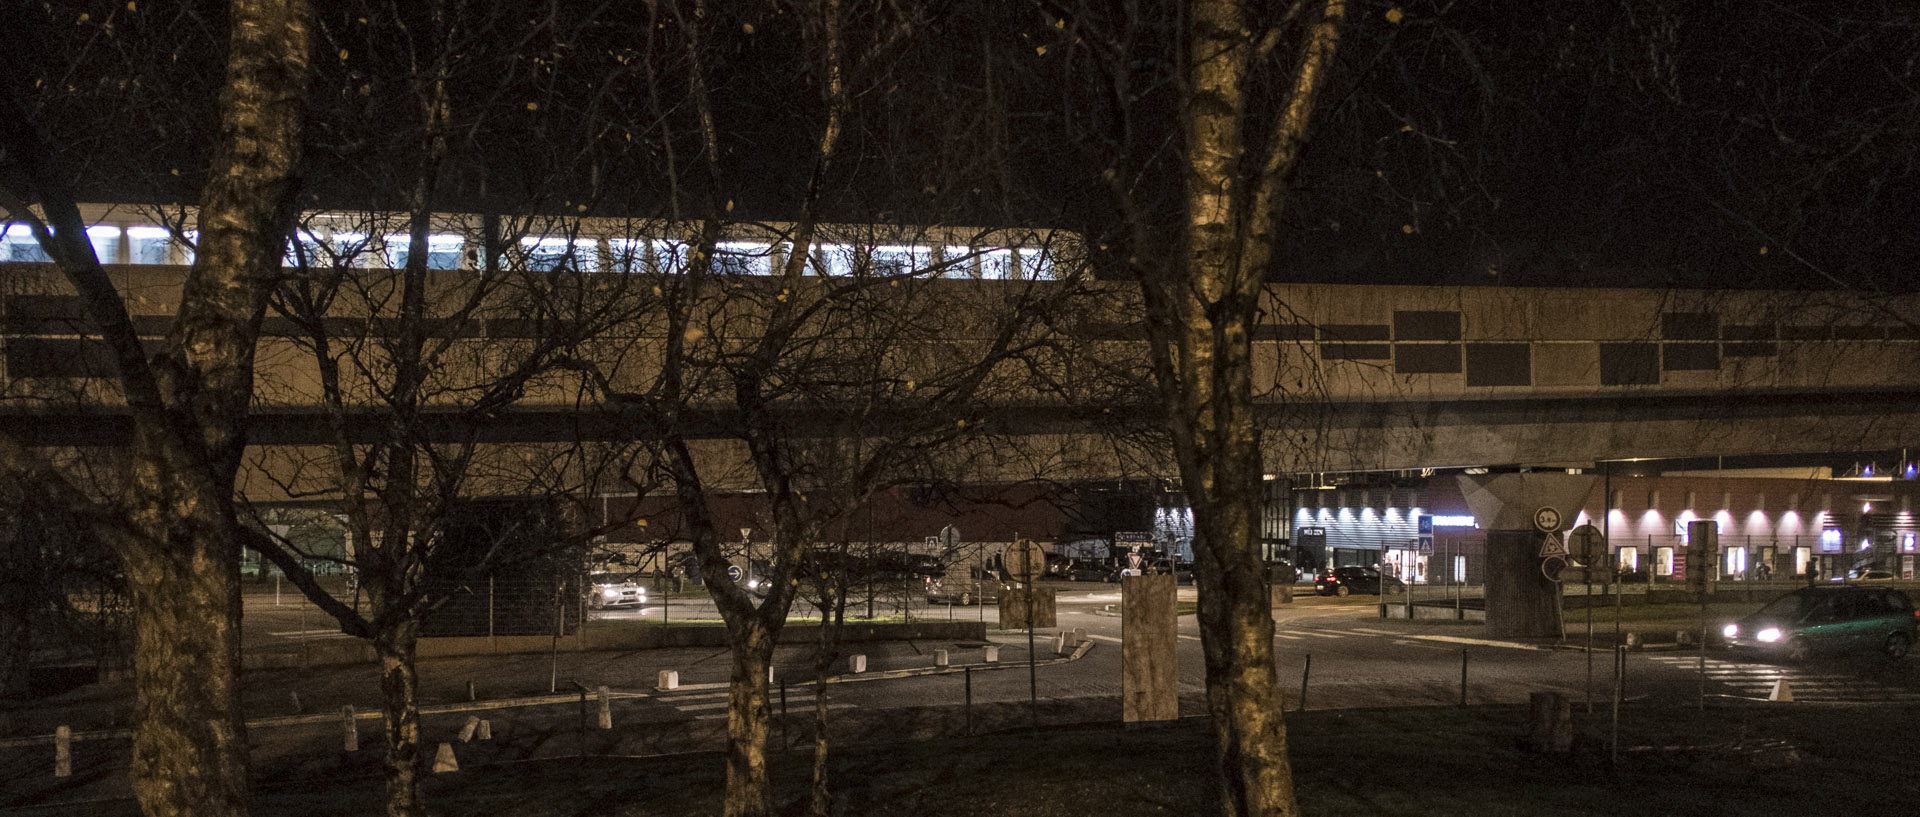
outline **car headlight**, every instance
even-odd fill
[[[619,592],[616,588],[602,588],[602,596],[606,599],[614,599],[618,597]]]
[[[1776,627],[1768,627],[1756,632],[1756,638],[1760,641],[1770,643],[1779,641],[1782,637],[1782,633],[1780,629]]]
[[[1737,636],[1739,631],[1738,625],[1730,623],[1724,626],[1722,630],[1723,637],[1728,638],[1733,638]]]

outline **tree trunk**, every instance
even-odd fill
[[[723,812],[727,817],[764,817],[772,812],[766,748],[770,730],[770,714],[768,702],[768,670],[771,666],[774,644],[773,634],[756,620],[730,629],[733,663],[729,694],[725,789]]]
[[[248,813],[247,741],[238,692],[240,602],[238,549],[213,520],[194,518],[196,507],[181,497],[168,502],[158,497],[145,500],[159,506],[134,516],[135,527],[158,534],[154,539],[124,550],[135,623],[134,646],[135,724],[130,786],[144,814],[155,816],[226,817]],[[165,471],[144,467],[139,480],[164,479]]]
[[[1195,516],[1196,581],[1223,815],[1238,817],[1297,814],[1273,653],[1270,593],[1258,548],[1263,469],[1252,390],[1251,340],[1272,248],[1274,219],[1306,133],[1306,125],[1331,62],[1345,0],[1324,0],[1306,30],[1290,90],[1259,158],[1249,158],[1245,143],[1250,73],[1258,54],[1246,7],[1236,0],[1194,0],[1190,8],[1187,47],[1188,95],[1184,117],[1185,255],[1162,280],[1145,282],[1156,373],[1170,421],[1176,456]]]
[[[416,655],[418,623],[410,617],[373,640],[380,661],[383,716],[386,743],[383,769],[386,781],[388,817],[422,817],[427,813],[422,785],[426,758],[418,702],[418,681]]]

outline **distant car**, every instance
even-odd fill
[[[593,573],[590,578],[587,590],[588,607],[595,609],[607,609],[627,607],[640,607],[646,603],[646,589],[626,574],[606,573]]]
[[[1910,598],[1902,590],[1874,587],[1822,586],[1801,588],[1774,600],[1752,615],[1724,626],[1721,633],[1725,645],[1732,649],[1800,663],[1818,654],[1877,650],[1894,659],[1906,656],[1916,641],[1919,617]]]
[[[1190,584],[1194,581],[1193,570],[1193,564],[1189,562],[1161,561],[1151,565],[1149,572],[1155,575],[1173,575],[1177,584]]]
[[[1867,569],[1865,570],[1857,570],[1850,573],[1849,580],[1855,582],[1893,582],[1896,577],[1892,571],[1881,569]]]
[[[1405,592],[1407,586],[1400,580],[1390,576],[1383,577],[1378,570],[1368,567],[1349,566],[1334,568],[1323,572],[1315,581],[1315,592],[1324,596],[1346,596],[1354,593],[1381,594],[1384,579],[1385,594],[1397,594]]]
[[[1075,559],[1058,566],[1054,572],[1057,577],[1066,581],[1075,582],[1085,581],[1092,582],[1108,582],[1117,580],[1118,567],[1091,561]]]
[[[1276,584],[1291,584],[1299,581],[1299,572],[1289,561],[1282,559],[1275,559],[1266,562],[1270,582]]]
[[[962,605],[991,602],[997,602],[1004,591],[1018,588],[1020,584],[1000,578],[993,572],[977,567],[967,568],[951,568],[943,575],[926,578],[927,599],[929,603],[956,603]]]

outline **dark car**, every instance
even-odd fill
[[[1115,581],[1118,573],[1118,567],[1101,562],[1079,559],[1073,559],[1050,568],[1055,576],[1066,581],[1075,582],[1085,581],[1096,582],[1104,582]]]
[[[1390,576],[1383,577],[1378,570],[1368,567],[1349,566],[1334,568],[1323,572],[1315,581],[1315,592],[1324,596],[1345,596],[1355,593],[1381,594],[1383,581],[1386,594],[1397,594],[1405,592],[1407,586],[1400,580]]]
[[[1725,626],[1721,634],[1728,648],[1798,662],[1817,654],[1877,650],[1895,659],[1905,656],[1916,642],[1917,613],[1910,598],[1903,591],[1880,587],[1824,586],[1799,589],[1778,598],[1754,614]]]

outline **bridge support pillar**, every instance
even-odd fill
[[[1562,636],[1561,587],[1542,573],[1540,550],[1547,534],[1533,524],[1537,510],[1550,507],[1558,512],[1562,534],[1569,528],[1598,481],[1598,477],[1560,473],[1521,473],[1459,477],[1462,492],[1486,534],[1485,596],[1487,636],[1505,638],[1552,638]]]

